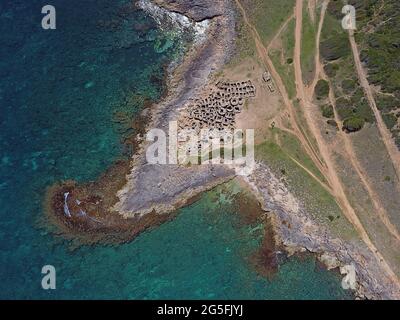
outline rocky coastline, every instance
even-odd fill
[[[62,230],[62,234],[88,242],[107,241],[129,241],[144,230],[174,217],[176,210],[192,201],[203,192],[237,177],[234,168],[222,165],[215,165],[184,167],[176,165],[155,165],[146,163],[145,154],[148,143],[138,136],[139,150],[129,163],[123,163],[109,170],[99,181],[80,186],[73,182],[65,182],[51,188],[47,194],[46,201],[47,211],[49,219]],[[290,254],[308,251],[316,254],[328,269],[343,268],[348,265],[354,265],[357,277],[356,293],[360,298],[375,299],[400,299],[400,290],[389,282],[372,255],[359,243],[350,243],[332,236],[329,231],[312,220],[299,202],[274,175],[270,169],[263,164],[257,164],[256,169],[251,176],[240,178],[252,191],[256,196],[266,214],[272,220],[276,245]],[[235,34],[235,9],[231,0],[214,1],[210,0],[198,0],[195,5],[189,0],[153,0],[154,4],[178,15],[182,15],[192,24],[201,23],[203,38],[191,48],[179,65],[175,66],[167,81],[168,93],[163,101],[145,112],[151,114],[146,116],[147,122],[145,129],[158,128],[168,132],[169,122],[175,120],[188,101],[192,99],[206,86],[215,73],[222,68],[234,52]]]
[[[263,209],[271,219],[274,232],[276,245],[284,250],[290,255],[307,252],[315,254],[320,261],[330,270],[337,269],[345,276],[348,272],[349,265],[354,267],[356,284],[355,293],[358,298],[365,299],[400,299],[400,290],[384,272],[372,253],[359,241],[346,241],[332,235],[331,231],[318,223],[309,215],[300,201],[294,197],[286,187],[265,164],[258,163],[252,175],[243,178],[244,184],[252,190],[261,204]]]
[[[144,110],[140,116],[139,134],[135,138],[136,152],[130,161],[120,161],[110,168],[96,181],[80,185],[72,181],[61,182],[49,188],[45,200],[46,216],[57,229],[58,233],[82,243],[128,241],[144,230],[174,217],[176,210],[192,201],[200,194],[234,178],[235,170],[222,165],[189,166],[148,164],[146,160],[146,148],[150,145],[143,138],[148,130],[155,128],[168,132],[169,122],[176,120],[180,112],[190,100],[202,90],[214,73],[222,68],[234,52],[235,28],[235,20],[233,4],[228,0],[218,2],[204,1],[204,6],[198,6],[188,17],[175,12],[178,5],[183,13],[189,1],[174,2],[175,10],[170,11],[171,3],[158,1],[159,7],[153,5],[151,1],[144,0],[136,3],[149,14],[158,16],[166,14],[183,28],[190,28],[196,32],[194,43],[178,64],[171,64],[166,82],[167,92],[162,101]]]

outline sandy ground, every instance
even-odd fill
[[[250,58],[248,58],[232,69],[225,69],[223,77],[224,77],[233,81],[245,79],[250,79],[256,87],[256,97],[251,99],[247,105],[243,109],[236,117],[236,127],[242,129],[255,129],[255,144],[262,143],[268,136],[268,128],[270,128],[273,121],[283,110],[281,106],[282,103],[278,93],[271,93],[262,79],[262,74],[266,71],[257,62]]]

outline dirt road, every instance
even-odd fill
[[[396,227],[391,222],[386,211],[382,205],[379,197],[372,184],[369,180],[368,175],[363,168],[354,150],[353,144],[350,137],[344,131],[339,131],[338,134],[342,140],[345,153],[345,158],[349,160],[355,170],[367,192],[372,203],[379,218],[393,237],[400,241],[400,235]],[[308,100],[312,102],[316,84],[321,77],[329,82],[329,78],[325,74],[323,66],[320,60],[320,38],[329,0],[324,0],[321,7],[321,13],[316,39],[315,70],[315,76],[311,86],[307,89]],[[341,128],[342,123],[336,109],[336,100],[334,95],[334,91],[330,83],[330,90],[329,97],[330,103],[333,107],[336,124],[337,122]]]
[[[263,64],[270,72],[273,78],[278,90],[281,94],[284,104],[287,108],[289,115],[291,123],[292,128],[306,152],[310,157],[321,172],[325,171],[325,165],[319,156],[318,152],[314,147],[312,143],[309,139],[303,132],[300,128],[296,120],[295,110],[292,102],[289,98],[286,88],[283,83],[270,58],[269,59],[268,51],[264,45],[255,27],[251,23],[248,18],[245,10],[241,4],[239,0],[235,0],[237,5],[241,12],[244,20],[246,24],[250,29],[253,36],[258,54],[260,57]]]
[[[316,85],[320,77],[321,73],[322,71],[323,73],[323,67],[320,61],[320,40],[323,26],[325,19],[325,17],[329,0],[324,0],[321,6],[321,11],[316,38],[315,62],[315,69],[314,78],[310,85],[308,89],[308,93],[309,95],[313,95],[315,90]]]
[[[390,132],[384,122],[381,114],[377,107],[376,102],[374,98],[372,90],[367,79],[366,73],[362,66],[358,49],[357,45],[354,38],[354,34],[353,30],[349,30],[349,38],[352,50],[353,56],[359,79],[360,83],[363,88],[368,101],[376,119],[377,126],[388,153],[390,157],[394,167],[397,176],[397,180],[400,181],[400,152],[395,144]]]
[[[306,95],[305,89],[302,78],[301,59],[302,20],[303,18],[303,0],[296,0],[296,7],[295,11],[296,19],[295,42],[295,56],[294,61],[297,92],[307,123],[316,140],[322,156],[327,166],[327,178],[335,194],[335,197],[344,214],[357,231],[361,238],[378,260],[393,282],[400,285],[400,281],[389,265],[373,243],[350,203],[344,191],[344,188],[336,171],[335,165],[332,159],[330,150],[321,136],[321,131],[317,128],[313,118],[312,117],[313,108],[310,97]]]
[[[385,259],[372,242],[345,194],[343,186],[338,176],[329,148],[325,143],[318,128],[312,116],[316,106],[312,105],[312,95],[307,92],[302,79],[301,58],[302,25],[303,13],[303,0],[296,0],[295,16],[296,18],[295,41],[294,60],[297,96],[308,126],[317,143],[319,152],[317,152],[310,139],[298,125],[296,119],[296,111],[291,101],[288,96],[286,89],[281,79],[268,55],[268,51],[264,45],[256,29],[251,23],[247,16],[246,12],[239,0],[235,0],[239,9],[242,13],[244,21],[251,31],[255,42],[257,51],[264,65],[269,69],[274,80],[282,96],[284,103],[287,107],[289,112],[293,131],[315,164],[329,183],[329,188],[346,217],[358,233],[360,237],[375,257],[393,283],[400,286],[400,281]],[[320,21],[319,31],[321,30],[323,21]],[[322,34],[320,31],[318,37]],[[318,70],[321,70],[321,65]]]

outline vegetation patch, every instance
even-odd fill
[[[343,33],[338,33],[334,32],[332,36],[322,42],[320,48],[322,57],[327,61],[334,61],[347,56],[350,54],[351,50],[348,40],[347,35]]]
[[[308,84],[311,79],[314,73],[314,62],[316,50],[315,42],[316,40],[316,32],[317,32],[315,23],[313,23],[309,15],[309,12],[305,6],[303,9],[303,17],[301,51],[301,65],[303,73],[303,81]]]
[[[364,97],[357,101],[353,96],[351,100],[345,97],[340,97],[336,102],[336,107],[339,117],[343,122],[343,129],[347,132],[353,132],[361,130],[366,122],[373,123],[375,119],[368,103]]]
[[[323,105],[321,108],[322,113],[323,117],[328,118],[329,118],[329,119],[334,117],[334,111],[332,105]]]
[[[329,63],[324,66],[325,73],[326,73],[328,77],[335,77],[336,75],[337,70],[339,69],[339,65],[335,63]]]
[[[235,39],[236,43],[236,49],[235,54],[230,61],[230,65],[236,65],[240,62],[247,57],[254,57],[256,52],[255,43],[249,29],[242,19],[238,19],[235,27],[236,35]]]
[[[349,99],[342,97],[336,100],[336,107],[339,117],[341,120],[345,120],[345,119],[353,116],[353,108]]]
[[[282,52],[277,50],[271,50],[269,54],[270,57],[277,71],[281,77],[287,91],[288,95],[291,100],[295,95],[295,91],[294,72],[293,66],[287,65],[282,65],[281,60],[281,56]]]
[[[330,89],[329,84],[326,80],[320,79],[317,83],[315,90],[316,98],[319,100],[325,99],[328,97]]]
[[[385,113],[387,113],[397,109],[400,108],[400,99],[397,98],[393,96],[380,94],[382,95],[380,95],[377,96],[377,106],[379,110]]]
[[[360,99],[356,99],[352,96],[352,102],[354,107],[353,111],[356,116],[363,118],[366,122],[370,123],[374,123],[375,122],[375,118],[373,113],[366,98],[364,96]]]
[[[256,27],[264,44],[267,44],[276,34],[280,27],[285,21],[292,13],[295,5],[295,0],[278,0],[280,1],[272,0],[240,0],[241,4],[245,7],[246,11],[250,13],[249,16],[253,25]]]
[[[347,30],[342,30],[341,23],[343,16],[341,11],[344,4],[341,0],[330,1],[321,36],[321,55],[325,61],[324,70],[331,80],[336,98],[336,110],[340,119],[343,123],[343,130],[349,133],[361,130],[364,126],[366,122],[371,123],[375,121],[374,115],[365,97],[364,92],[358,81],[357,74],[355,69]],[[321,83],[316,89],[316,93],[317,99],[321,100],[327,92],[326,84]],[[321,107],[324,117],[331,118],[332,113],[328,106],[324,105]],[[332,125],[338,124],[332,122]]]
[[[351,79],[346,79],[342,81],[341,86],[342,89],[345,94],[349,95],[355,92],[357,88],[358,84],[359,85],[357,80]]]
[[[388,128],[391,129],[397,125],[397,117],[393,114],[383,114],[383,119]]]
[[[324,224],[332,230],[334,234],[344,238],[350,239],[354,238],[356,234],[353,228],[344,217],[334,198],[314,179],[288,156],[288,155],[280,146],[275,143],[270,141],[265,142],[256,146],[255,155],[256,153],[256,159],[265,163],[269,166],[277,177],[281,179],[287,187],[303,204],[306,210],[318,221]],[[331,221],[329,216],[342,217]]]
[[[343,122],[343,130],[345,130],[347,132],[354,132],[358,131],[362,129],[365,123],[365,121],[363,118],[355,116],[348,118]]]
[[[292,19],[288,24],[286,28],[282,33],[281,37],[280,37],[282,48],[273,50],[270,51],[269,55],[277,71],[280,75],[284,83],[288,93],[290,99],[295,96],[295,79],[293,63],[294,47],[294,37],[295,21]]]
[[[348,39],[348,35],[346,31],[342,29],[341,22],[343,15],[341,12],[343,5],[342,1],[330,1],[328,5],[327,12],[322,31],[321,37],[320,52],[325,61],[329,62],[344,58],[351,55],[351,50],[350,45]]]
[[[322,181],[327,182],[324,177],[311,159],[307,154],[303,147],[295,136],[286,132],[282,131],[277,128],[273,130],[275,132],[275,136],[279,136],[281,150],[291,157],[295,159],[303,165]]]
[[[361,60],[367,68],[368,74],[368,81],[379,89],[385,96],[377,94],[377,104],[381,112],[387,126],[391,131],[400,149],[400,133],[396,124],[397,115],[393,114],[399,106],[400,94],[400,62],[399,58],[400,44],[400,1],[396,0],[351,0],[348,2],[356,7],[358,27],[359,32],[356,33],[356,40],[362,49],[361,54]]]

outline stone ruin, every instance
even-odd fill
[[[185,163],[187,159],[195,154],[206,155],[209,151],[209,142],[218,140],[225,143],[233,143],[234,139],[241,132],[235,132],[235,116],[241,112],[245,104],[246,99],[251,98],[256,96],[256,89],[250,80],[234,82],[221,81],[211,88],[206,89],[206,93],[200,94],[201,98],[197,99],[191,100],[183,111],[178,122],[178,150],[180,163]],[[189,137],[196,137],[193,142]]]
[[[273,82],[270,72],[268,70],[264,72],[262,77],[264,82],[266,83],[268,88],[271,93],[274,93],[276,91]]]
[[[217,83],[215,88],[205,98],[194,100],[189,106],[185,115],[181,121],[179,121],[181,129],[195,130],[193,131],[198,132],[203,128],[223,130],[234,130],[235,115],[241,112],[245,102],[245,99],[255,97],[256,93],[256,89],[250,80],[246,81],[232,82],[226,82],[222,81]]]

